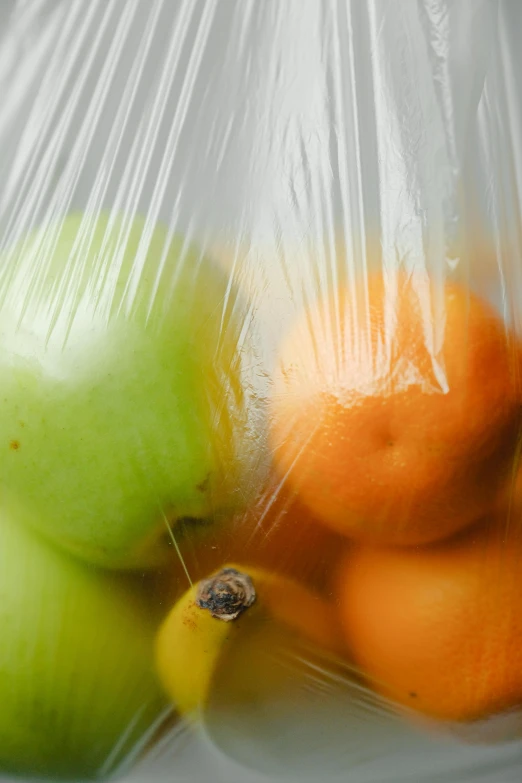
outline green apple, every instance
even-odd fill
[[[0,773],[80,780],[108,775],[130,763],[144,746],[168,709],[154,673],[153,641],[158,613],[134,577],[101,571],[82,563],[51,545],[25,525],[0,511]]]
[[[171,531],[180,520],[206,523],[230,511],[257,485],[253,463],[259,445],[243,388],[245,317],[226,274],[182,238],[144,220],[106,215],[91,217],[74,214],[25,238],[0,257],[0,491],[7,506],[62,546],[93,563],[118,568],[154,566],[174,551]]]

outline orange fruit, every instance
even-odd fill
[[[519,380],[520,346],[492,308],[457,283],[431,281],[425,273],[400,274],[388,277],[376,272],[354,287],[344,287],[306,312],[281,344],[279,372],[274,382],[270,438],[276,467],[318,519],[345,535],[376,544],[419,545],[451,535],[491,509],[513,458],[517,443],[522,396]]]
[[[470,721],[492,716],[522,705],[522,540],[520,536],[504,537],[501,528],[482,527],[472,529],[450,540],[426,548],[376,548],[360,545],[345,558],[339,570],[338,597],[345,638],[354,659],[366,674],[378,692],[400,704],[437,719],[455,721]]]

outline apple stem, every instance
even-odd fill
[[[214,618],[229,622],[236,619],[256,601],[256,592],[251,577],[233,568],[225,568],[210,577],[200,581],[196,599],[196,604],[202,609],[208,610]]]

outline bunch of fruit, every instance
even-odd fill
[[[225,273],[195,247],[134,217],[73,215],[24,239],[2,258],[0,289],[0,485],[0,772],[72,779],[102,778],[125,768],[147,748],[173,714],[199,719],[239,641],[251,638],[250,653],[280,633],[334,659],[354,662],[375,692],[437,719],[470,721],[522,706],[522,539],[515,523],[522,518],[522,490],[515,473],[522,401],[520,344],[489,306],[455,283],[436,283],[425,273],[376,272],[312,305],[282,339],[266,418],[244,372],[249,349],[244,304]],[[251,658],[236,658],[242,700],[251,698]],[[267,686],[275,694],[282,684],[267,671]]]
[[[247,416],[242,377],[242,317],[226,275],[192,246],[161,228],[110,214],[95,217],[74,215],[27,236],[2,257],[0,292],[0,487],[0,772],[80,780],[108,775],[131,761],[148,743],[170,708],[154,666],[154,638],[173,591],[167,574],[179,564],[175,543],[187,535],[196,540],[247,501],[262,462],[255,454],[261,447]]]
[[[280,374],[274,396],[271,440],[276,464],[319,520],[352,541],[335,572],[332,587],[338,606],[347,650],[375,690],[395,703],[442,721],[474,721],[522,706],[522,591],[521,482],[516,469],[520,441],[522,352],[520,343],[489,305],[458,284],[431,280],[425,272],[385,274],[381,270],[351,287],[342,288],[307,312],[282,344]]]

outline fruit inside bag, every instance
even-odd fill
[[[374,783],[518,779],[522,765],[522,476],[520,462],[522,396],[521,257],[519,201],[522,101],[516,77],[517,37],[522,11],[512,3],[393,0],[216,2],[14,0],[1,9],[6,21],[0,33],[0,171],[0,779],[285,781]]]

